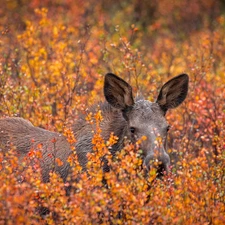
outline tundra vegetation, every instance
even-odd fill
[[[225,15],[223,1],[203,0],[151,1],[122,0],[112,1],[89,1],[11,0],[2,5],[0,11],[1,18],[0,23],[0,116],[18,116],[31,121],[34,125],[53,132],[62,133],[66,138],[73,152],[68,161],[73,168],[69,179],[74,180],[69,194],[65,194],[71,180],[64,181],[56,172],[56,168],[65,164],[53,154],[48,155],[54,162],[49,175],[50,182],[42,182],[40,161],[42,157],[41,151],[43,147],[41,143],[30,150],[23,160],[18,156],[16,147],[12,144],[3,151],[4,146],[0,145],[0,224],[200,224],[225,224],[225,101],[225,65],[224,61],[225,49]],[[175,75],[185,73],[189,75],[190,80],[188,97],[179,108],[166,112],[166,118],[171,127],[168,136],[168,150],[171,160],[171,170],[161,179],[156,179],[157,169],[151,168],[147,178],[142,166],[141,149],[138,148],[145,138],[141,138],[134,144],[128,142],[124,148],[112,158],[110,148],[119,140],[113,132],[106,141],[100,125],[104,118],[100,109],[93,111],[91,105],[104,99],[102,88],[105,74],[110,71],[120,76],[132,86],[134,95],[141,95],[153,103],[163,84]],[[88,154],[87,173],[82,170],[74,148],[76,141],[70,126],[82,115],[93,128],[93,152]],[[103,173],[101,157],[106,155],[111,171]],[[50,210],[43,218],[37,211],[40,206]],[[57,141],[52,137],[51,142],[53,146],[57,146]]]

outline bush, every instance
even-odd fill
[[[1,31],[0,47],[1,51],[0,74],[0,116],[16,115],[27,119],[37,126],[50,130],[64,133],[67,137],[73,153],[69,160],[74,169],[70,179],[74,179],[70,194],[66,195],[67,184],[52,170],[49,183],[42,183],[38,159],[42,156],[39,151],[31,151],[23,161],[19,160],[14,145],[6,153],[0,150],[0,212],[0,224],[155,224],[225,224],[225,139],[225,110],[224,99],[225,93],[224,56],[225,52],[224,37],[225,19],[218,2],[201,0],[193,1],[190,6],[188,1],[176,1],[172,4],[166,1],[152,1],[152,5],[139,5],[137,1],[117,1],[112,5],[99,1],[82,2],[78,1],[23,1],[10,1],[1,12],[2,18],[0,25]],[[103,75],[110,71],[119,75],[132,84],[135,93],[141,94],[153,102],[161,85],[172,76],[185,72],[191,77],[188,97],[179,109],[167,114],[167,118],[172,127],[169,136],[169,150],[172,160],[171,172],[162,179],[156,179],[156,171],[151,170],[147,179],[141,167],[140,151],[130,143],[113,159],[107,150],[118,139],[112,135],[108,141],[103,141],[101,128],[97,125],[102,118],[100,110],[93,114],[88,114],[88,107],[102,99]],[[78,118],[79,114],[87,115],[87,123],[93,123],[98,127],[93,139],[93,154],[89,154],[88,174],[83,172],[77,161],[76,153],[72,147],[75,141],[69,126]],[[107,173],[103,173],[100,157],[106,154],[112,169]],[[193,18],[183,7],[192,9]],[[46,216],[39,215],[40,210],[46,210]],[[145,20],[148,10],[154,13]],[[134,21],[132,16],[134,11],[136,16]],[[188,23],[191,16],[193,23]]]

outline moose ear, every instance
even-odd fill
[[[132,87],[126,82],[122,79],[115,75],[111,73],[109,73],[105,75],[104,88],[104,94],[106,99],[108,103],[114,107],[119,109],[124,110],[128,107],[133,105],[134,103],[132,92]]]
[[[189,78],[187,74],[182,74],[173,78],[164,84],[162,88],[161,89],[156,102],[158,103],[162,110],[163,110],[165,114],[167,110],[171,108],[175,108],[181,104],[185,99],[187,95],[188,91],[188,86]]]

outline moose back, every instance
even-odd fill
[[[153,160],[158,162],[157,170],[159,174],[169,170],[170,160],[167,150],[167,133],[170,127],[165,119],[165,115],[168,109],[174,108],[178,106],[183,102],[187,95],[189,78],[186,74],[179,75],[173,78],[163,85],[155,102],[151,102],[142,98],[138,98],[134,99],[131,86],[122,79],[111,73],[105,74],[104,87],[104,94],[106,101],[100,104],[100,108],[102,112],[103,120],[100,125],[101,126],[103,138],[107,141],[112,132],[118,137],[118,141],[110,150],[113,155],[124,147],[124,141],[125,137],[134,142],[143,136],[147,138],[141,142],[140,148],[143,150],[143,165],[148,171],[153,165]],[[16,147],[18,154],[19,160],[24,158],[28,154],[31,149],[37,149],[41,143],[42,155],[40,162],[42,173],[42,178],[44,182],[49,182],[49,174],[54,166],[55,171],[57,171],[65,182],[70,170],[70,165],[67,160],[71,153],[70,145],[67,141],[66,137],[59,133],[53,132],[34,126],[28,121],[22,118],[16,117],[9,117],[0,119],[0,151],[9,151],[11,143]],[[72,126],[73,133],[77,141],[75,147],[79,162],[84,169],[88,161],[87,157],[87,153],[92,151],[92,137],[93,139],[92,127],[86,122],[85,118],[80,117]],[[48,156],[53,153],[56,158],[60,159],[63,163],[62,165],[52,165],[55,163],[53,157]],[[106,172],[109,168],[105,164],[103,168]],[[163,141],[157,142],[158,136]]]

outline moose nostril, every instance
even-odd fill
[[[159,178],[163,176],[166,172],[168,172],[165,165],[161,163],[161,164],[158,165],[157,170],[157,177],[159,177]]]

